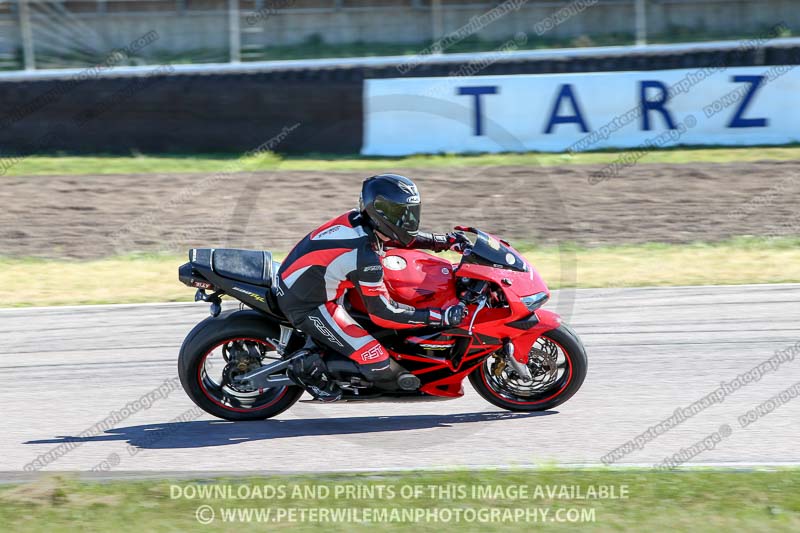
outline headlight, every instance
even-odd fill
[[[549,299],[549,294],[546,292],[539,292],[539,293],[521,298],[522,301],[528,309],[532,312],[539,308],[546,303]]]

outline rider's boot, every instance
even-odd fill
[[[412,374],[391,358],[385,362],[369,364],[361,364],[361,373],[370,381],[375,383],[378,387],[392,389],[396,387],[405,391],[411,391],[416,390],[420,387],[421,383],[418,377]]]
[[[299,384],[316,399],[325,402],[333,402],[342,398],[342,390],[330,374],[318,348],[308,345],[291,356],[293,360],[289,370],[290,377]]]

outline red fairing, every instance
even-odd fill
[[[430,307],[437,307],[441,308],[457,303],[453,265],[448,261],[418,250],[393,249],[388,251],[382,261],[384,269],[384,275],[385,283],[392,297],[398,302],[419,308]]]
[[[540,322],[535,327],[512,339],[514,346],[514,356],[516,360],[526,365],[528,361],[528,355],[535,341],[544,333],[560,326],[561,322],[560,316],[548,310],[538,309],[535,313]]]
[[[384,282],[393,300],[419,309],[432,307],[441,308],[458,303],[455,288],[454,266],[448,261],[421,251],[405,249],[390,249],[382,259],[384,270]],[[363,301],[351,290],[350,301],[354,308],[361,312],[366,312]]]
[[[411,371],[423,381],[421,391],[435,396],[457,397],[463,394],[461,382],[486,356],[502,348],[502,343],[508,340],[514,345],[514,355],[521,363],[527,363],[530,349],[542,333],[557,328],[562,321],[557,314],[540,308],[535,311],[535,319],[521,298],[544,292],[549,296],[549,289],[536,270],[526,261],[526,272],[482,264],[464,263],[459,266],[419,250],[391,249],[383,256],[384,281],[392,300],[418,308],[443,308],[458,303],[456,288],[456,277],[489,281],[495,288],[503,291],[508,307],[483,308],[475,317],[476,305],[469,305],[467,321],[456,330],[443,333],[439,339],[410,337],[409,343],[431,346],[439,344],[451,345],[459,338],[469,338],[469,322],[475,318],[468,348],[461,361],[454,365],[453,361],[424,355],[415,355],[392,352],[392,356],[402,364],[414,365]],[[363,312],[363,303],[350,291],[352,305]],[[535,322],[526,329],[514,323]]]
[[[484,335],[510,340],[514,346],[514,356],[519,362],[527,364],[529,352],[540,335],[559,326],[561,319],[556,313],[539,308],[534,312],[539,321],[537,325],[527,330],[522,330],[506,324],[528,318],[532,314],[522,301],[523,297],[543,292],[550,294],[546,284],[532,266],[528,265],[529,272],[516,272],[504,270],[499,275],[497,269],[481,265],[464,265],[458,272],[458,276],[463,276],[497,282],[497,278],[501,277],[511,281],[511,285],[500,282],[509,304],[509,309],[502,313],[495,309],[480,311],[474,326],[474,332]]]

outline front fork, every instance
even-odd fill
[[[504,362],[508,365],[525,381],[530,381],[533,379],[527,364],[527,355],[524,362],[520,361],[516,358],[516,351],[514,343],[507,341],[504,345]]]

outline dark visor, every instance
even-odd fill
[[[380,197],[375,203],[376,210],[383,213],[387,221],[396,227],[401,228],[412,234],[418,231],[419,225],[421,208],[420,204],[400,204],[387,201]]]

